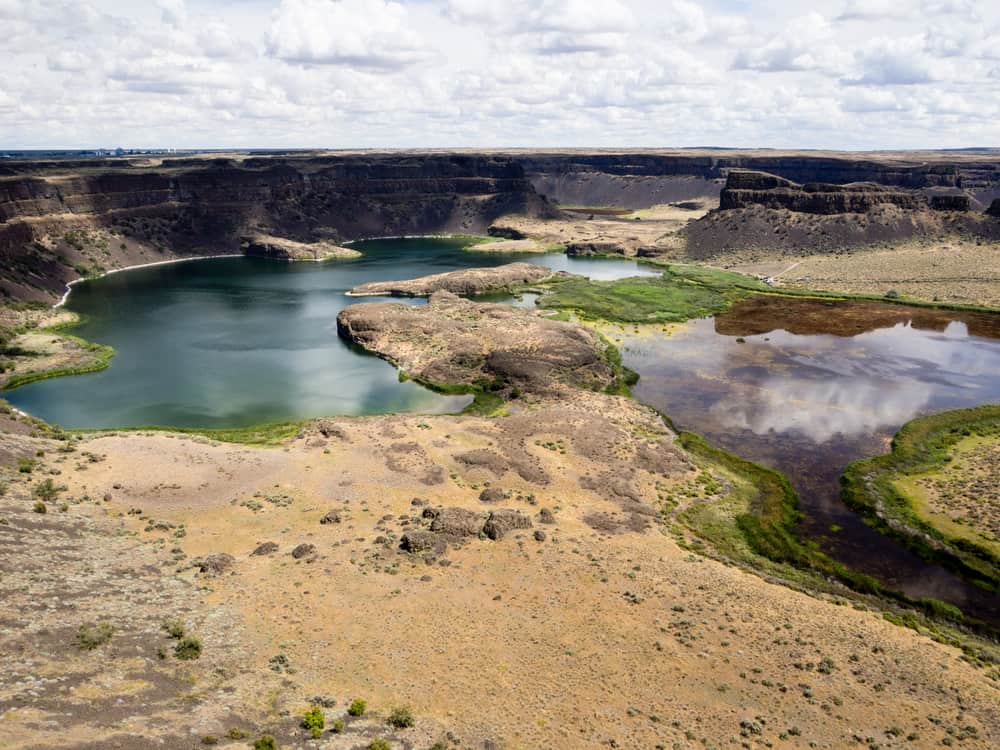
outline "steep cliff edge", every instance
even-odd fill
[[[672,151],[535,152],[515,154],[537,191],[564,205],[608,206],[636,209],[701,197],[717,198],[728,176],[735,170],[766,172],[800,184],[815,183],[842,184],[868,182],[904,190],[965,192],[975,208],[984,209],[1000,192],[1000,159],[992,152],[977,154],[958,154],[949,152],[862,154],[822,152],[739,151],[715,149],[691,149]]]
[[[543,215],[552,209],[534,191],[520,164],[507,156],[452,154],[406,154],[286,155],[271,157],[166,160],[153,167],[117,162],[5,162],[0,182],[0,291],[16,299],[46,298],[60,291],[68,280],[113,267],[190,255],[240,253],[242,236],[267,235],[305,243],[339,242],[360,237],[436,233],[483,233],[493,220],[505,214]]]
[[[915,210],[929,206],[927,199],[916,192],[896,190],[873,182],[851,183],[842,185],[826,183],[809,183],[802,185],[772,174],[753,171],[734,171],[729,174],[725,187],[720,194],[720,210],[740,209],[759,205],[771,208],[782,208],[798,212],[816,214],[865,213],[880,205],[889,204],[904,209]],[[954,196],[957,205],[964,196]],[[936,200],[953,196],[934,196]],[[963,205],[968,206],[967,200]]]
[[[752,171],[732,171],[720,196],[719,208],[690,223],[682,232],[688,257],[702,259],[747,251],[805,254],[879,245],[893,245],[903,242],[963,238],[975,242],[1000,240],[1000,222],[990,212],[975,208],[969,194],[895,188],[869,182],[843,184],[815,183],[800,184],[776,175]]]

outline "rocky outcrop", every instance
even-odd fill
[[[483,534],[494,541],[502,540],[511,531],[530,528],[533,526],[531,518],[514,509],[499,509],[491,512],[483,527]]]
[[[932,210],[965,212],[971,210],[971,204],[969,196],[965,195],[958,195],[948,194],[946,195],[932,195],[929,200],[929,204]]]
[[[613,255],[627,255],[626,249],[620,243],[592,241],[593,242],[574,242],[566,244],[566,254],[570,256],[583,257],[590,256]]]
[[[458,507],[445,507],[447,508],[429,509],[425,510],[424,517],[431,518],[430,531],[450,538],[476,537],[481,533],[486,516],[482,513]]]
[[[235,558],[231,555],[227,553],[216,553],[194,560],[193,565],[203,574],[209,576],[217,576],[229,571],[232,569],[235,563]]]
[[[340,336],[394,363],[411,376],[426,382],[453,387],[507,389],[536,393],[560,392],[565,385],[598,391],[612,384],[617,374],[605,356],[606,346],[597,333],[583,327],[550,319],[541,312],[498,304],[474,303],[447,292],[436,292],[424,307],[385,302],[352,305],[341,311],[336,320]]]
[[[410,280],[366,283],[355,287],[348,292],[348,296],[376,296],[417,297],[428,296],[440,290],[459,295],[474,295],[511,290],[524,286],[570,275],[563,272],[556,273],[545,267],[523,262],[517,262],[490,268],[472,268],[425,276]]]
[[[320,261],[332,259],[351,259],[360,257],[361,253],[354,249],[338,246],[331,242],[323,241],[312,243],[305,243],[278,237],[263,235],[252,235],[241,238],[241,250],[248,256],[293,261]]]
[[[800,185],[778,176],[760,172],[735,171],[730,173],[725,187],[720,194],[720,210],[740,209],[758,205],[774,209],[785,209],[798,212],[814,214],[865,213],[880,205],[889,204],[905,209],[918,209],[927,205],[926,200],[916,193],[893,190],[882,185],[867,182],[838,185],[826,183],[811,183]]]
[[[993,216],[1000,217],[1000,198],[993,200],[986,212],[988,215]]]

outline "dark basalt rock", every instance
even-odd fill
[[[486,503],[493,503],[502,502],[505,498],[505,493],[500,488],[485,488],[480,494],[479,497],[479,501]]]
[[[483,533],[489,538],[495,541],[501,540],[509,532],[518,529],[527,529],[533,526],[531,519],[517,510],[509,509],[499,509],[491,512],[483,528]]]
[[[942,211],[952,211],[965,212],[970,210],[971,206],[970,198],[966,195],[935,195],[930,198],[930,207],[935,210]]]
[[[251,556],[264,556],[272,554],[278,551],[279,547],[277,543],[269,541],[261,544],[251,553]]]
[[[434,552],[441,555],[446,549],[447,545],[445,539],[440,535],[431,531],[421,530],[409,531],[402,536],[400,547],[402,550],[413,553]]]
[[[320,520],[320,524],[324,525],[334,523],[339,524],[343,520],[338,510],[331,510],[324,515]]]
[[[484,514],[475,511],[454,507],[447,507],[438,510],[430,526],[430,531],[447,536],[458,537],[467,537],[478,536],[483,529]]]
[[[302,543],[295,547],[291,552],[291,556],[296,559],[301,559],[315,555],[316,551],[316,547],[314,545],[307,543]]]
[[[235,563],[235,558],[231,555],[227,553],[216,553],[197,560],[194,563],[202,574],[213,576],[219,575],[231,569]]]
[[[1000,217],[1000,198],[998,198],[993,200],[986,212],[988,215]]]
[[[720,195],[720,211],[760,206],[773,209],[785,209],[798,212],[816,214],[866,213],[883,204],[891,204],[904,209],[918,209],[927,206],[926,198],[916,193],[903,192],[868,182],[842,185],[822,183],[797,184],[778,176],[764,173],[734,171],[729,174],[726,185]]]

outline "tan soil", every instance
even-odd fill
[[[706,200],[700,208],[693,210],[664,205],[618,215],[594,213],[592,218],[577,211],[563,213],[564,218],[551,219],[517,216],[507,216],[497,221],[496,225],[517,230],[530,238],[546,244],[597,243],[613,243],[619,246],[623,254],[634,256],[640,247],[658,247],[665,251],[676,247],[678,240],[671,235],[692,220],[701,217],[712,207]]]
[[[3,432],[2,439],[27,453],[46,447],[45,468],[58,468],[68,496],[98,498],[42,517],[31,513],[26,482],[22,476],[0,501],[0,566],[7,617],[0,632],[0,720],[7,748],[68,747],[103,738],[164,738],[164,748],[195,747],[203,734],[221,734],[232,725],[277,732],[283,746],[305,746],[296,719],[317,693],[337,698],[327,717],[340,716],[351,697],[364,696],[378,716],[401,702],[414,707],[419,726],[396,733],[394,747],[426,748],[446,727],[463,739],[462,747],[550,748],[641,748],[728,744],[743,732],[779,747],[846,747],[855,735],[889,746],[917,733],[907,747],[937,748],[948,731],[976,730],[961,746],[987,749],[1000,741],[1000,696],[996,687],[952,649],[885,622],[879,615],[815,599],[682,550],[626,496],[689,480],[693,472],[655,416],[630,401],[583,393],[578,400],[500,419],[395,417],[323,420],[284,448],[252,448],[160,434],[87,437],[73,454],[52,453],[53,445]],[[497,542],[473,538],[430,561],[396,551],[400,535],[422,522],[411,498],[481,511],[492,510],[477,498],[486,482],[512,494],[498,505],[531,514],[548,539],[537,543],[528,528]],[[166,616],[181,616],[205,644],[202,660],[157,659],[156,648],[172,644],[158,628]],[[80,622],[109,619],[117,628],[110,645],[80,653],[71,643]],[[386,729],[377,717],[342,738],[329,734],[309,747],[355,748]],[[218,552],[234,556],[233,570],[211,579],[186,568],[193,558]],[[285,653],[295,673],[272,672],[270,659]],[[304,541],[315,546],[315,556],[296,560],[288,552]],[[279,544],[273,556],[249,556],[263,540]],[[555,524],[542,525],[535,513],[542,506],[554,510]],[[321,525],[318,519],[334,508],[342,522]],[[177,547],[187,556],[172,565],[167,550]],[[833,661],[829,675],[815,670],[825,657]],[[175,526],[157,531],[150,520]]]
[[[471,268],[429,275],[413,279],[366,283],[353,288],[346,294],[353,296],[426,296],[438,291],[446,291],[462,295],[472,295],[511,289],[550,280],[558,276],[569,278],[567,274],[559,274],[546,267],[523,262],[516,262],[488,268]]]
[[[782,284],[813,289],[880,295],[894,289],[904,295],[919,299],[1000,307],[1000,243],[994,243],[954,240],[945,242],[909,243],[888,249],[856,250],[849,253],[814,255],[795,258],[758,254],[752,259],[738,253],[713,260],[714,265],[742,272],[774,277]]]

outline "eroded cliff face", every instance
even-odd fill
[[[905,209],[915,210],[929,206],[927,199],[916,192],[895,190],[886,186],[869,182],[838,185],[827,183],[809,183],[802,185],[772,174],[752,171],[734,171],[729,174],[725,187],[720,194],[720,210],[740,209],[760,205],[768,208],[783,209],[804,213],[821,214],[866,213],[880,205],[889,204]],[[935,196],[935,198],[951,198],[951,196]],[[966,200],[962,211],[969,206]]]
[[[127,162],[11,162],[3,165],[5,176],[0,177],[0,262],[5,271],[1,287],[11,296],[24,298],[52,292],[74,277],[108,267],[184,255],[239,253],[241,237],[252,234],[271,235],[301,242],[344,241],[363,237],[439,233],[484,233],[495,218],[511,212],[537,216],[551,210],[533,189],[520,164],[508,157],[458,154],[355,154],[274,156],[240,159],[173,159],[153,166],[131,165]]]
[[[940,157],[929,161],[916,154],[866,158],[851,154],[813,155],[801,153],[745,153],[716,150],[703,150],[694,152],[582,153],[537,153],[517,156],[539,192],[562,204],[644,208],[652,205],[701,197],[717,197],[733,170],[766,172],[798,184],[817,183],[842,184],[866,182],[907,190],[965,192],[975,208],[985,208],[1000,192],[1000,158],[957,156],[953,159]]]

